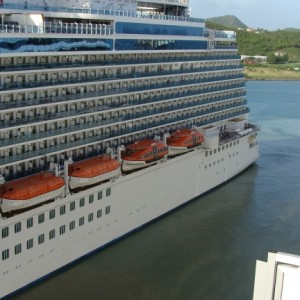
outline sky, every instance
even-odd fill
[[[261,28],[272,31],[275,30],[289,28],[300,28],[300,0],[222,0],[190,0],[191,14],[194,17],[204,18],[215,17],[226,15],[233,15],[235,16],[246,25],[251,28]]]

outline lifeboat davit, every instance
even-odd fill
[[[170,137],[167,138],[167,143],[169,147],[169,155],[172,156],[180,154],[187,152],[191,149],[202,144],[205,140],[204,135],[199,132],[196,130],[185,128],[184,129],[180,129],[172,133],[171,133]]]
[[[121,171],[121,166],[119,162],[108,155],[102,155],[104,156],[99,156],[77,162],[75,162],[69,166],[69,175],[70,177],[69,186],[71,189],[83,187],[91,185],[96,184],[103,181],[108,180],[116,176],[119,176]]]
[[[140,140],[126,147],[124,155],[122,156],[123,160],[122,167],[124,172],[129,171],[136,169],[143,168],[155,163],[159,160],[163,158],[169,154],[168,146],[161,141],[151,140]]]
[[[26,177],[12,181],[7,182],[1,185],[0,189],[1,209],[3,213],[14,211],[27,208],[56,198],[63,197],[65,185],[65,183],[63,179],[49,172],[44,172],[42,173],[36,174]]]

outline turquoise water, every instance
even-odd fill
[[[268,251],[272,250],[300,254],[300,107],[300,82],[247,82],[248,100],[251,110],[251,119],[261,126],[260,142],[261,156],[258,162],[232,181],[145,228],[85,260],[71,268],[52,277],[40,284],[12,298],[16,300],[54,299],[58,300],[107,299],[166,299],[251,300],[252,296],[256,259],[266,260]]]

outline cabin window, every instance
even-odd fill
[[[226,148],[227,149],[228,149],[229,145],[227,143]]]
[[[218,152],[222,151],[221,150],[220,146],[218,149]]]
[[[21,222],[19,222],[14,225],[14,229],[15,233],[17,233],[21,231]]]
[[[55,238],[55,229],[51,229],[53,230],[49,231],[49,240]]]
[[[5,260],[9,258],[9,249],[5,249],[7,250],[3,250],[2,253],[2,260]]]
[[[106,197],[109,197],[111,194],[111,188],[107,188],[109,189],[106,189]]]
[[[102,216],[102,209],[99,209],[97,212],[97,218],[101,218]]]
[[[27,218],[27,228],[29,228],[33,227],[33,218],[29,218],[28,220]]]
[[[224,144],[222,147],[222,150],[226,149],[225,148]]]
[[[33,246],[33,239],[29,239],[28,241],[27,239],[27,249],[31,249]]]
[[[75,228],[75,221],[71,221],[69,225],[69,229],[72,230]]]
[[[19,244],[15,246],[15,255],[19,254],[20,252],[21,254],[22,249],[22,245],[20,244]]]
[[[217,151],[217,149],[214,149],[214,155]]]
[[[109,214],[110,212],[110,206],[107,206],[105,209],[105,214]]]
[[[230,143],[230,147],[232,147],[232,143]]]
[[[79,226],[83,226],[84,224],[84,217],[81,217],[79,220]]]
[[[65,205],[64,205],[60,207],[60,215],[61,215],[65,214],[66,210],[66,209]]]
[[[55,218],[55,209],[53,209],[49,211],[49,219],[51,219]]]
[[[40,234],[38,237],[38,244],[40,244],[44,243],[45,238],[44,234]]]
[[[80,201],[80,207],[83,207],[85,203],[85,198],[81,198]]]
[[[239,144],[239,140],[237,140],[237,144]]]
[[[89,195],[89,202],[90,204],[93,203],[94,199],[94,195],[92,194],[93,195]]]
[[[38,218],[38,223],[40,224],[44,222],[45,216],[44,218],[44,213],[43,213],[39,215]]]
[[[212,151],[210,151],[210,155],[212,155]]]
[[[60,226],[60,231],[59,229],[60,235],[63,235],[65,232],[65,225],[61,225],[63,226]]]
[[[234,140],[233,145],[236,145],[236,141],[235,142]]]
[[[94,221],[93,220],[93,213],[90,213],[88,216],[88,222]]]
[[[208,151],[205,152],[205,157],[209,156],[208,155]]]
[[[8,236],[9,234],[9,229],[10,228],[6,227],[2,229],[2,238],[4,238]]]
[[[102,191],[99,191],[98,194],[98,200],[101,200],[102,198]]]
[[[70,203],[70,211],[76,210],[75,209],[75,201],[74,201]]]

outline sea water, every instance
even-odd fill
[[[67,300],[95,299],[115,300],[172,299],[243,300],[252,299],[256,259],[266,260],[268,251],[275,250],[300,255],[300,82],[250,81],[247,85],[247,97],[251,112],[251,120],[261,126],[260,141],[260,159],[252,166],[228,183],[199,198],[195,201],[70,268],[23,292],[12,299],[18,300],[53,299],[58,300],[62,299]]]

